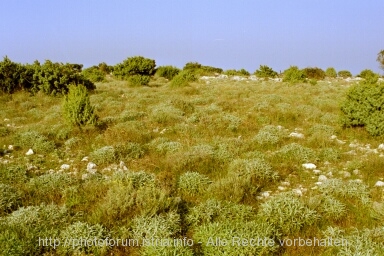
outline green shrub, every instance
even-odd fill
[[[163,77],[169,80],[172,80],[180,71],[180,69],[176,67],[172,66],[161,66],[157,68],[156,73],[159,77]]]
[[[332,67],[328,67],[325,72],[326,77],[335,78],[337,77],[337,73],[335,69]]]
[[[134,56],[136,57],[132,57],[128,58],[121,63],[118,64],[114,66],[114,70],[113,72],[114,76],[120,79],[127,79],[131,76],[135,75],[144,76],[150,76],[154,74],[156,65],[154,60],[142,57],[143,56]]]
[[[106,238],[110,236],[105,228],[99,224],[91,225],[87,223],[78,221],[70,225],[60,232],[60,238],[63,243],[58,247],[58,252],[67,255],[78,255],[82,253],[90,254],[95,255],[107,255],[109,248],[109,244],[105,244]],[[80,243],[80,239],[87,241],[93,241],[92,247],[87,245],[89,244]],[[63,241],[67,241],[68,243],[66,246]],[[102,244],[98,243],[103,240]]]
[[[379,136],[384,134],[384,118],[382,106],[384,105],[384,84],[379,84],[359,83],[361,84],[353,85],[348,91],[346,100],[342,103],[341,110],[343,114],[342,119],[342,125],[345,127],[354,127],[358,126],[365,127],[369,134],[373,136]]]
[[[147,216],[143,215],[135,218],[131,221],[133,222],[132,227],[132,236],[136,239],[141,239],[145,238],[149,239],[154,238],[162,239],[167,238],[172,238],[180,232],[181,228],[180,226],[181,222],[180,215],[173,211],[165,214],[151,216]]]
[[[123,144],[119,144],[115,146],[116,157],[118,160],[133,159],[138,159],[144,156],[146,152],[146,150],[141,144],[132,142],[130,142]]]
[[[373,70],[366,69],[362,71],[361,71],[358,77],[364,78],[368,84],[375,84],[380,76],[372,71]]]
[[[303,71],[306,77],[310,79],[313,79],[320,80],[324,79],[326,75],[324,71],[321,69],[316,67],[312,68],[313,67],[307,67],[309,68],[304,68]]]
[[[100,70],[98,66],[93,66],[89,68],[83,70],[82,73],[84,76],[86,78],[95,83],[96,82],[104,82],[105,80],[105,74],[104,72]]]
[[[31,179],[26,185],[27,190],[28,194],[32,201],[36,200],[39,202],[46,202],[48,203],[55,202],[59,203],[61,198],[63,195],[65,189],[76,182],[73,177],[68,174],[64,173],[49,173],[51,174],[46,174],[35,177]]]
[[[218,73],[222,73],[224,71],[220,68],[216,68],[214,67],[201,65],[200,63],[194,62],[187,62],[183,68],[183,71],[189,71],[197,75],[203,76],[204,75],[214,75]]]
[[[91,159],[97,164],[110,164],[116,161],[116,152],[114,147],[110,146],[106,146],[93,151],[90,155]]]
[[[319,217],[315,211],[310,209],[292,192],[284,192],[269,199],[265,202],[261,204],[258,214],[259,217],[262,221],[272,225],[284,235],[290,235],[301,230],[304,227],[312,225],[316,223]]]
[[[0,216],[1,216],[14,210],[18,208],[17,207],[21,205],[21,196],[20,192],[13,187],[12,186],[0,183]]]
[[[5,255],[42,255],[45,253],[54,251],[53,246],[42,246],[43,241],[42,239],[48,238],[48,244],[49,242],[49,238],[58,238],[61,230],[63,230],[65,226],[74,219],[70,216],[66,208],[53,205],[41,205],[39,206],[34,206],[22,207],[3,218],[0,218],[0,244],[2,252],[8,252],[10,253]],[[18,252],[20,251],[23,253],[15,254],[11,254],[11,252]]]
[[[254,141],[261,145],[271,145],[276,144],[282,141],[288,135],[284,129],[285,128],[271,125],[267,125],[260,129],[258,133],[254,138]]]
[[[342,70],[338,72],[338,77],[346,78],[351,77],[352,77],[352,75],[350,71],[344,70]]]
[[[180,176],[178,183],[178,186],[182,193],[184,193],[188,195],[197,195],[206,189],[207,185],[212,182],[204,175],[200,174],[197,172],[186,172]]]
[[[24,87],[21,83],[21,76],[24,71],[24,67],[20,64],[12,62],[6,55],[1,63],[0,64],[0,91],[7,93],[13,93],[16,91],[20,90]]]
[[[72,85],[69,89],[69,93],[64,97],[63,106],[64,117],[69,124],[74,125],[80,128],[88,124],[95,125],[97,121],[98,117],[94,112],[94,107],[91,105],[89,96],[86,87],[82,85]]]
[[[263,78],[272,78],[277,77],[278,73],[271,68],[265,65],[260,65],[260,68],[257,70],[256,70],[254,74],[258,77]]]
[[[130,84],[130,86],[136,87],[139,86],[147,86],[149,84],[150,80],[150,76],[144,75],[133,75],[129,77],[128,80]]]
[[[278,157],[284,160],[293,161],[297,163],[301,163],[315,160],[316,156],[314,151],[312,149],[308,148],[296,143],[292,143],[282,147],[277,153]]]
[[[283,81],[286,82],[292,83],[296,83],[305,82],[306,80],[306,76],[303,70],[301,70],[296,66],[291,66],[290,68],[284,71]]]
[[[28,131],[26,132],[16,134],[15,139],[15,143],[19,146],[26,149],[26,148],[30,148],[37,153],[42,154],[46,154],[54,152],[55,146],[54,142],[50,141],[43,135],[35,131]]]
[[[343,181],[339,179],[328,179],[319,186],[319,190],[326,195],[330,195],[341,198],[351,199],[355,199],[359,200],[363,204],[367,204],[371,202],[369,193],[368,186],[355,180]]]
[[[251,221],[247,222],[228,219],[221,222],[208,223],[197,228],[193,235],[194,241],[205,241],[201,243],[202,255],[210,256],[219,255],[275,255],[279,246],[275,241],[277,232],[271,224],[258,221]],[[244,246],[241,239],[246,239],[250,241],[254,239],[251,246],[251,244]],[[219,238],[228,243],[224,244],[216,245],[216,239]]]
[[[184,70],[182,71],[172,79],[170,86],[174,88],[180,87],[184,87],[189,85],[189,82],[192,82],[197,81],[197,78],[194,73],[188,70]]]
[[[261,159],[235,159],[229,166],[228,172],[230,176],[239,177],[243,179],[254,181],[273,181],[278,179],[278,175],[266,161]]]
[[[247,70],[243,69],[238,70],[232,69],[228,70],[226,70],[223,74],[230,76],[250,76],[250,74]]]
[[[22,165],[6,164],[0,163],[0,183],[9,184],[7,185],[23,184],[28,180],[27,175],[27,169],[26,167]]]

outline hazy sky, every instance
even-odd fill
[[[144,0],[131,1],[65,0],[5,0],[0,2],[0,57],[7,56],[15,62],[30,63],[37,59],[42,62],[47,59],[57,62],[81,63],[86,67],[103,62],[114,65],[129,57],[139,55],[156,60],[157,65],[173,65],[181,68],[186,63],[192,61],[225,69],[237,69],[244,68],[253,73],[261,65],[267,65],[278,71],[282,71],[292,65],[296,65],[302,68],[310,66],[324,68],[332,66],[337,70],[346,69],[355,74],[366,68],[382,73],[376,60],[377,53],[384,48],[384,0],[378,0],[252,0],[222,1],[210,0],[201,1],[171,0],[154,1]]]

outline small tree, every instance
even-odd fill
[[[320,68],[314,67],[315,68],[309,67],[304,69],[303,70],[303,71],[307,78],[311,79],[315,79],[320,80],[324,79],[326,75],[324,71]]]
[[[258,77],[263,78],[273,78],[277,76],[279,74],[271,68],[265,65],[260,65],[260,68],[257,70],[256,70],[254,74]]]
[[[80,85],[73,85],[69,86],[69,93],[64,98],[63,108],[64,114],[65,119],[66,118],[67,122],[81,129],[82,126],[89,124],[95,125],[97,121],[98,117],[94,112],[94,107],[90,103],[90,98],[87,89],[84,85],[78,84]]]
[[[363,78],[367,81],[365,82],[367,82],[371,84],[375,84],[378,81],[379,75],[375,73],[372,70],[366,69],[362,71],[361,71],[359,75],[357,76]]]
[[[296,66],[291,66],[291,67],[284,71],[284,73],[283,82],[296,83],[302,82],[306,82],[306,77],[305,73]]]
[[[345,78],[352,77],[352,75],[350,71],[346,70],[342,70],[338,72],[338,77],[339,77]]]
[[[155,60],[150,59],[142,57],[143,56],[134,56],[136,57],[132,57],[128,58],[121,63],[117,64],[113,69],[113,73],[117,78],[124,79],[129,79],[129,77],[136,75],[144,76],[148,76],[148,77],[154,74],[156,65]]]
[[[332,78],[336,78],[337,77],[337,73],[335,69],[336,68],[330,67],[328,67],[325,72],[326,77]]]

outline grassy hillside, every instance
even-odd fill
[[[131,88],[124,82],[111,80],[97,84],[97,89],[91,93],[91,103],[100,119],[98,127],[86,127],[81,130],[67,126],[62,115],[62,98],[38,94],[34,96],[22,92],[0,96],[0,144],[2,148],[0,160],[0,248],[5,248],[2,255],[65,255],[81,254],[108,255],[337,255],[384,255],[384,189],[374,185],[384,178],[384,147],[380,146],[384,139],[370,136],[363,128],[342,129],[340,123],[340,105],[351,82],[340,80],[318,81],[316,85],[306,84],[292,85],[284,82],[219,79],[195,82],[186,87],[172,88],[165,79],[152,80],[149,86]],[[340,246],[323,242],[332,238],[347,242]],[[105,241],[98,245],[83,243],[80,238]],[[307,245],[317,239],[321,240],[320,246]],[[30,148],[34,152],[30,155],[25,155]],[[166,246],[169,241],[180,243]],[[306,247],[301,239],[308,239]]]

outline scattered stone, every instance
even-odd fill
[[[378,147],[379,150],[384,150],[384,142],[382,145],[381,143]]]
[[[361,172],[357,169],[356,169],[352,171],[354,172],[352,173],[355,175],[357,175]]]
[[[315,183],[315,184],[319,186],[323,184],[323,182],[319,181]]]
[[[294,189],[292,190],[296,195],[301,196],[303,195],[303,193],[301,189]]]
[[[266,191],[261,193],[262,197],[266,198],[270,196],[270,191]]]
[[[318,179],[319,182],[323,182],[329,179],[324,175],[320,175]]]
[[[293,132],[289,134],[289,137],[297,138],[301,139],[305,138],[304,134],[296,132]]]
[[[290,182],[286,181],[282,182],[281,181],[281,185],[286,186],[290,186]]]
[[[9,122],[11,120],[7,118],[6,119],[5,117],[4,122]]]
[[[86,173],[82,175],[82,180],[84,180],[88,178],[88,174]]]
[[[345,144],[346,142],[338,139],[335,141],[339,144]]]
[[[318,188],[318,186],[315,186],[310,189],[314,190],[317,190]]]
[[[315,169],[314,171],[313,169],[313,173],[317,175],[321,173],[321,170],[319,170]]]
[[[83,157],[81,161],[84,162],[88,162],[89,161],[89,157],[88,156],[84,156],[86,157]]]
[[[331,171],[326,174],[328,175],[326,176],[333,177],[333,173]]]
[[[302,164],[302,168],[303,167],[307,169],[316,169],[317,166],[315,164],[311,163],[304,163],[306,164]]]
[[[12,145],[8,145],[8,150],[14,150],[14,146]]]
[[[31,149],[29,149],[26,153],[27,156],[35,154],[33,153],[35,152]]]
[[[362,183],[364,182],[360,179],[355,179],[354,181],[357,183]]]
[[[286,187],[280,186],[278,186],[278,190],[282,191],[286,190]]]
[[[98,171],[96,169],[97,165],[95,163],[91,162],[90,161],[87,165],[87,171],[90,173],[94,174]]]
[[[382,181],[378,181],[375,183],[375,187],[384,187],[384,182]]]
[[[62,164],[60,168],[62,170],[69,170],[70,166],[71,165],[66,164]]]

